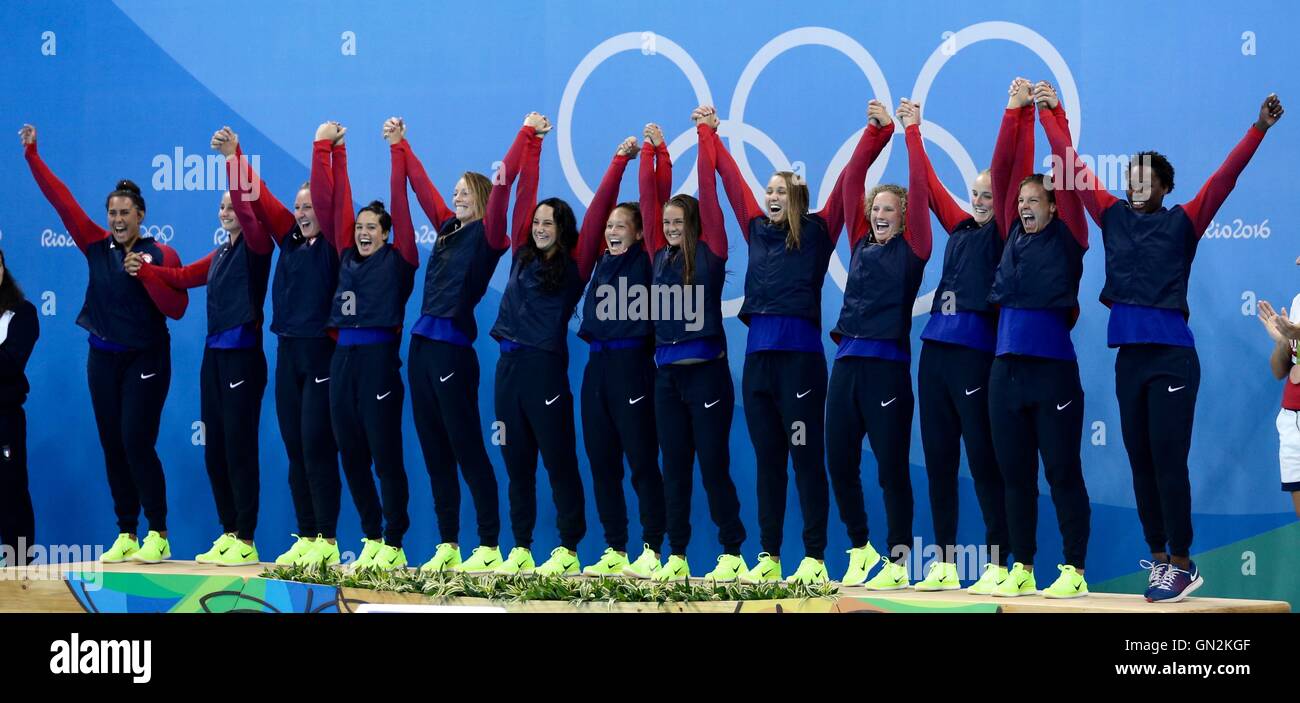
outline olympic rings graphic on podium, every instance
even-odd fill
[[[851,36],[826,27],[802,27],[784,32],[766,43],[747,63],[736,85],[726,117],[720,116],[719,135],[727,139],[734,160],[756,194],[762,194],[760,183],[749,162],[745,145],[754,146],[777,170],[791,169],[791,163],[782,149],[764,131],[744,121],[748,99],[759,76],[772,61],[789,50],[804,46],[820,46],[832,49],[851,59],[868,79],[875,97],[891,107],[894,102],[886,77],[871,53]],[[628,32],[610,37],[593,48],[577,65],[564,88],[558,113],[557,136],[561,167],[571,191],[586,206],[595,195],[581,174],[574,156],[571,125],[577,99],[586,81],[599,66],[616,54],[632,51],[668,59],[686,76],[698,104],[713,104],[712,92],[701,68],[685,49],[667,37],[649,32]],[[1068,113],[1074,118],[1070,127],[1074,144],[1078,145],[1081,126],[1078,89],[1068,65],[1054,46],[1034,30],[1016,23],[997,21],[973,24],[949,35],[936,47],[923,66],[910,93],[912,102],[925,104],[930,88],[942,68],[961,50],[986,40],[1006,40],[1027,48],[1047,64]],[[961,141],[926,114],[924,136],[954,161],[966,184],[974,181],[979,171]],[[862,130],[856,130],[844,140],[827,166],[814,202],[825,203],[837,174],[847,163]],[[674,163],[696,143],[691,128],[669,141],[669,151]],[[841,291],[847,286],[847,270],[837,251],[831,259],[829,273]],[[877,182],[887,166],[893,144],[887,145],[868,172],[868,181]],[[679,192],[695,193],[698,182],[698,167],[693,164]],[[932,290],[915,300],[913,316],[929,311],[934,294]],[[723,301],[723,316],[735,316],[743,302],[743,296]],[[965,202],[965,195],[953,193],[956,200]]]

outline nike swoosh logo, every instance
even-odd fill
[[[493,564],[497,563],[497,560],[493,559],[492,560],[486,561],[484,563],[484,567],[488,567],[493,565]]]
[[[1171,393],[1175,392],[1179,390],[1181,390],[1186,387],[1185,386],[1181,386],[1175,387],[1170,386],[1169,388],[1168,386],[1168,392]]]
[[[1064,408],[1069,406],[1073,401],[1071,400],[1062,405],[1057,405],[1056,408],[1059,411],[1063,410]]]
[[[440,382],[444,382],[444,383],[453,376],[454,376],[455,372],[453,371],[452,373],[447,375],[447,376],[439,378]]]
[[[880,407],[886,407],[894,402],[897,398],[896,395],[893,399],[892,397],[889,401],[882,401],[880,405],[882,406]]]
[[[761,575],[760,573],[760,578],[766,578],[772,571],[772,569],[766,569]]]
[[[233,389],[241,385],[246,381],[242,380],[241,381],[229,384],[229,389]]]
[[[968,388],[965,392],[965,396],[969,396],[977,392],[982,389],[982,387],[978,387],[972,390]]]
[[[316,384],[322,383],[329,380],[330,377],[326,377],[324,378],[316,378],[314,379]]]
[[[809,389],[801,393],[796,393],[796,397],[800,399],[804,397],[810,393],[812,389]]]
[[[558,395],[553,398],[544,402],[548,406],[550,405],[560,398],[560,395]]]
[[[720,398],[710,403],[706,402],[704,405],[705,409],[711,408],[713,406],[720,402]]]
[[[377,395],[376,398],[378,400],[382,400],[391,394],[392,390],[381,395]]]
[[[678,567],[673,573],[674,576],[680,574],[682,571],[684,567]]]
[[[645,397],[644,395],[634,399],[629,399],[629,405],[634,405]]]
[[[155,373],[145,374],[141,373],[140,378],[142,380],[146,380],[153,377],[157,375],[156,372]]]

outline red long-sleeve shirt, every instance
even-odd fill
[[[537,204],[540,157],[542,138],[536,135],[530,127],[522,128],[534,133],[532,138],[526,141],[518,181],[515,204],[511,219],[511,238],[512,256],[525,245],[531,235],[532,216]]]
[[[920,259],[928,261],[931,255],[933,242],[929,208],[930,199],[926,156],[918,124],[905,128],[905,139],[908,151],[909,165],[909,183],[906,221],[902,235],[912,250]]]
[[[1070,169],[1074,173],[1078,174],[1077,164],[1081,163],[1074,147],[1067,139],[1048,139],[1054,157],[1052,177],[1054,183],[1064,185],[1056,190],[1057,214],[1061,219],[1084,250],[1088,248],[1088,230],[1085,209],[1078,184],[1070,184],[1066,169]],[[1068,133],[1068,123],[1063,109],[1058,105],[1055,111],[1048,109],[1040,112],[1040,118],[1046,130],[1049,123]]]
[[[579,235],[579,241],[574,253],[580,277],[584,284],[589,281],[596,263],[606,246],[604,232],[606,223],[618,200],[620,184],[630,157],[616,153],[603,177],[584,216]]]
[[[400,144],[390,145],[390,184],[391,204],[390,213],[392,220],[391,242],[403,259],[415,268],[419,267],[419,254],[409,205],[405,151]]]
[[[939,179],[927,155],[926,166],[931,208],[945,231],[950,233],[962,222],[972,217],[950,194]],[[1017,138],[1006,144],[1000,144],[1002,148],[1016,147],[1016,152],[1008,179],[1011,184],[1019,183],[1033,171],[1034,136],[1032,129],[1023,134],[1017,133]],[[1010,222],[1006,227],[1000,227],[1002,238],[1006,238]],[[995,217],[1001,215],[996,201],[993,208]],[[1008,157],[994,153],[994,160]]]
[[[233,201],[237,204],[242,201],[250,205],[262,232],[253,232],[249,242],[251,249],[255,239],[262,240],[259,234],[264,233],[272,240],[274,245],[279,245],[284,236],[290,232],[297,223],[297,219],[291,210],[277,199],[253,168],[251,163],[243,154],[241,148],[237,147],[235,155],[243,161],[239,165],[243,173],[231,172],[229,177],[230,189]],[[249,224],[241,217],[241,226],[247,234],[251,232]],[[240,208],[236,205],[236,214],[240,214]]]
[[[715,256],[724,261],[728,258],[728,245],[723,216],[717,193],[717,141],[713,129],[701,122],[697,127],[700,160],[698,165],[699,181],[699,202],[701,230],[699,241],[709,248]]]
[[[865,202],[865,181],[867,172],[872,164],[892,137],[894,126],[892,121],[881,127],[873,124],[869,124],[859,141],[849,162],[837,183],[837,188],[841,193],[839,201],[853,208],[851,213],[846,213],[850,250],[854,248],[861,239],[869,233],[871,228],[866,214],[869,204]],[[837,230],[832,237],[832,243],[837,243],[839,234]]]
[[[662,207],[671,196],[672,172],[671,159],[665,142],[655,147],[650,141],[644,141],[641,150],[641,162],[638,173],[639,197],[644,224],[643,231],[647,254],[652,258],[665,244],[662,229]]]
[[[64,183],[56,177],[40,157],[36,144],[32,143],[25,146],[25,157],[40,190],[55,209],[79,249],[85,255],[89,247],[110,236],[108,231],[94,223],[76,201]],[[188,295],[183,291],[176,291],[161,283],[141,280],[147,293],[159,311],[173,319],[181,319],[188,304]],[[177,267],[181,265],[181,259],[171,247],[159,242],[155,244],[163,254],[162,266]]]

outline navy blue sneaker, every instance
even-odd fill
[[[1147,596],[1148,602],[1167,603],[1180,602],[1202,585],[1203,581],[1195,564],[1191,562],[1187,570],[1182,569],[1171,563],[1167,565],[1161,576],[1159,582],[1155,584]]]
[[[1144,594],[1145,598],[1150,602],[1152,593],[1155,589],[1156,585],[1160,581],[1165,570],[1170,564],[1164,561],[1158,561],[1154,562],[1143,559],[1139,562],[1142,569],[1149,571],[1148,584]]]

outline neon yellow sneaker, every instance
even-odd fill
[[[296,566],[323,566],[327,567],[340,564],[340,552],[337,543],[331,543],[321,536],[319,534],[309,550],[292,563]]]
[[[991,595],[994,589],[1009,577],[1007,568],[999,564],[989,563],[985,565],[985,569],[979,580],[966,589],[966,592],[973,595]]]
[[[278,556],[275,560],[275,564],[281,566],[288,566],[293,564],[301,557],[312,549],[315,543],[313,539],[300,536],[296,534],[291,534],[295,539],[295,541],[288,550]]]
[[[865,588],[875,591],[900,590],[908,588],[909,582],[907,571],[905,567],[899,564],[892,562],[887,557],[882,557],[880,561],[882,567],[875,577],[865,584]]]
[[[690,570],[686,558],[676,555],[670,555],[668,561],[651,576],[656,582],[664,583],[674,581],[681,581],[685,582],[691,578]]]
[[[225,533],[212,543],[212,547],[207,551],[195,556],[195,562],[203,564],[215,564],[219,557],[230,547],[232,543],[238,541],[234,533]]]
[[[849,566],[841,582],[844,586],[856,586],[865,582],[871,570],[881,562],[881,557],[871,544],[867,543],[864,547],[847,549],[849,556]]]
[[[723,554],[718,557],[716,567],[704,576],[705,579],[717,583],[733,582],[739,579],[749,571],[743,558],[737,555]]]
[[[581,571],[581,567],[575,553],[563,547],[553,549],[547,561],[535,569],[534,574],[540,576],[557,576],[578,575]]]
[[[932,562],[925,578],[913,587],[918,591],[938,591],[957,590],[961,589],[956,563]]]
[[[607,548],[598,562],[587,567],[582,570],[582,575],[589,577],[621,577],[625,568],[630,565],[625,554],[620,553],[611,548]]]
[[[104,552],[99,559],[103,563],[120,563],[126,561],[140,549],[139,544],[135,535],[127,533],[120,533],[108,551]]]
[[[1075,598],[1087,596],[1089,592],[1083,576],[1071,565],[1058,565],[1061,574],[1042,594],[1045,598],[1062,599]]]
[[[808,584],[818,584],[827,582],[828,578],[824,563],[811,557],[804,557],[797,570],[788,580],[789,583]]]
[[[753,568],[741,573],[738,578],[744,584],[756,584],[766,582],[779,582],[782,578],[780,562],[772,558],[768,552],[762,552],[757,555],[757,560]]]
[[[384,571],[390,571],[398,569],[404,569],[407,565],[407,558],[402,548],[384,544],[379,548],[369,566]]]
[[[510,552],[505,561],[493,572],[499,575],[530,575],[534,573],[535,567],[535,562],[529,549],[515,546]]]
[[[1005,579],[993,589],[991,595],[999,597],[1014,597],[1037,594],[1036,581],[1033,572],[1025,569],[1023,564],[1016,561]]]
[[[493,547],[479,546],[473,550],[469,559],[463,562],[457,567],[457,571],[469,575],[482,575],[491,573],[503,564],[503,559],[499,547]]]
[[[150,530],[147,535],[140,549],[128,558],[133,561],[148,564],[156,564],[171,557],[169,542],[156,531]]]
[[[657,554],[652,550],[648,544],[644,544],[642,553],[636,560],[623,568],[623,576],[640,579],[651,579],[661,570],[661,563]]]
[[[455,571],[462,562],[461,553],[458,547],[454,547],[449,543],[441,543],[437,545],[435,553],[432,558],[420,567],[421,572],[434,573]]]
[[[372,540],[368,538],[363,538],[363,547],[359,555],[356,559],[350,566],[352,571],[358,571],[372,567],[375,556],[384,545],[382,539],[378,540]]]
[[[258,553],[254,544],[247,544],[236,538],[231,545],[212,562],[215,566],[230,567],[256,565],[259,561]]]

